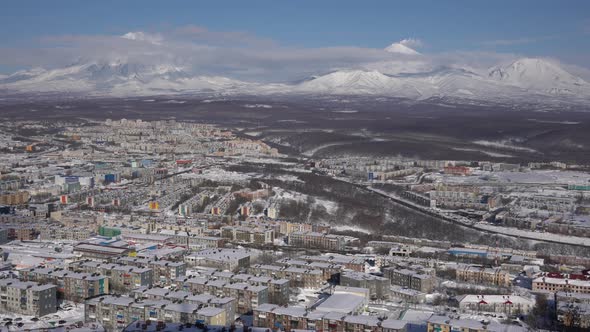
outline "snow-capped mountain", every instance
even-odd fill
[[[182,67],[167,64],[155,65],[146,65],[118,60],[107,62],[94,62],[75,64],[60,69],[46,70],[37,68],[27,71],[20,71],[8,76],[0,78],[0,90],[13,91],[23,93],[74,93],[96,95],[115,95],[119,96],[132,95],[143,95],[222,90],[231,89],[247,85],[247,83],[223,77],[209,76],[196,76],[188,74]]]
[[[405,72],[399,67],[403,62],[393,62],[396,66],[389,66],[385,63],[354,70],[348,69],[335,71],[296,82],[277,84],[251,83],[224,77],[195,75],[183,67],[170,64],[148,65],[120,60],[116,61],[77,63],[63,68],[48,70],[37,68],[0,77],[0,90],[4,93],[68,93],[83,96],[127,96],[204,93],[245,94],[323,94],[346,95],[377,95],[416,99],[425,99],[433,97],[452,97],[480,100],[537,100],[542,97],[560,100],[590,102],[590,84],[563,69],[559,65],[546,60],[525,58],[506,65],[483,70],[457,67],[432,67],[410,58],[410,72]]]
[[[408,55],[420,55],[420,53],[413,49],[405,45],[401,42],[396,42],[398,43],[394,43],[389,46],[385,48],[385,51],[392,53],[396,53]]]
[[[344,94],[349,94],[352,92],[357,94],[388,95],[411,98],[418,98],[419,94],[414,91],[413,87],[409,86],[401,79],[385,75],[377,71],[347,70],[345,71],[338,71],[306,81],[296,86],[295,90],[300,92],[317,93]]]
[[[539,59],[521,59],[507,66],[490,68],[487,72],[480,73],[463,68],[441,67],[434,70],[417,73],[386,75],[377,71],[343,71],[335,72],[309,80],[299,85],[300,89],[316,93],[333,94],[373,94],[420,99],[424,99],[432,97],[455,97],[475,99],[512,99],[535,98],[542,96],[570,99],[574,98],[590,100],[590,85],[582,79],[571,74],[551,62]]]
[[[546,92],[556,94],[562,93],[567,94],[574,94],[583,92],[584,88],[588,89],[588,83],[564,70],[560,67],[552,62],[540,59],[530,58],[524,58],[516,61],[506,66],[500,66],[492,68],[488,74],[491,79],[507,84],[517,86],[526,89]]]

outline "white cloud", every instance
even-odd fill
[[[163,40],[163,39],[162,35],[158,34],[151,34],[140,31],[135,31],[137,32],[129,32],[121,36],[121,37],[125,39],[139,41],[143,41],[151,43],[156,45],[160,45]]]
[[[412,48],[419,48],[423,46],[423,42],[419,39],[411,38],[407,38],[400,41],[399,44]]]
[[[485,41],[479,43],[484,46],[494,47],[497,46],[507,46],[520,45],[536,43],[540,42],[555,39],[559,37],[556,35],[547,35],[549,36],[526,37],[519,38],[513,39],[501,39]]]
[[[323,73],[344,68],[354,68],[375,69],[392,74],[422,71],[442,66],[458,66],[483,70],[490,66],[516,58],[516,55],[490,52],[453,52],[425,55],[420,55],[389,53],[382,49],[345,46],[314,48],[288,47],[271,40],[240,31],[211,31],[202,27],[190,25],[159,32],[135,31],[117,35],[70,35],[46,37],[27,48],[0,48],[0,65],[53,68],[65,66],[75,62],[102,61],[128,61],[149,65],[166,64],[180,67],[192,74],[217,75],[244,80],[265,82],[298,80],[314,74]],[[424,42],[415,38],[407,38],[398,43],[411,48],[423,46]]]

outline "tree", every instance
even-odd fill
[[[552,311],[546,296],[542,294],[536,295],[536,302],[530,314],[526,317],[526,321],[529,326],[534,329],[552,329],[555,324],[555,319],[553,311]]]

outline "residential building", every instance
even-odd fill
[[[65,270],[58,268],[54,269],[48,268],[31,268],[29,269],[24,269],[20,271],[20,279],[24,281],[33,281],[41,283],[50,283],[56,285],[58,297],[67,300],[75,302],[83,302],[85,299],[99,295],[105,294],[109,292],[109,281],[108,277],[95,273],[78,273]]]
[[[23,315],[39,317],[54,313],[56,312],[57,308],[56,286],[51,284],[41,284],[34,282],[20,281],[17,279],[0,279],[0,311],[7,312]]]
[[[247,269],[250,265],[250,253],[248,250],[232,249],[205,249],[185,256],[185,263],[191,266],[197,266],[212,267],[224,270],[234,271],[240,269]]]
[[[350,271],[344,271],[340,276],[340,285],[350,287],[356,287],[365,288],[369,289],[371,299],[387,299],[390,297],[390,293],[389,289],[391,284],[390,280],[387,278],[377,276],[365,273]]]
[[[339,251],[343,251],[345,247],[345,241],[344,237],[336,235],[313,232],[293,232],[288,236],[289,245],[299,247],[330,250]]]
[[[584,294],[590,294],[590,280],[582,279],[571,279],[566,276],[560,277],[550,277],[542,276],[544,277],[539,277],[533,280],[532,289],[534,291],[545,291],[554,293],[557,292],[564,292]]]
[[[384,275],[388,277],[392,285],[399,286],[415,290],[426,293],[428,293],[432,291],[436,285],[436,277],[431,274],[424,273],[411,270],[407,269],[398,269],[394,267],[389,267],[382,270]]]
[[[488,268],[477,266],[464,265],[458,267],[456,271],[456,276],[457,280],[462,281],[479,284],[496,285],[496,286],[509,287],[511,284],[511,278],[509,273],[505,271],[500,268]]]
[[[489,312],[502,313],[508,315],[525,315],[529,313],[535,305],[535,301],[532,299],[516,295],[464,295],[458,299],[459,301],[459,307],[462,312]]]
[[[288,279],[290,287],[311,288],[320,288],[325,284],[326,280],[321,270],[309,269],[294,267],[284,267],[273,265],[266,265],[258,264],[253,266],[249,270],[250,273],[256,275],[262,275],[275,278]]]
[[[494,321],[485,321],[470,319],[453,319],[446,316],[432,316],[428,321],[427,332],[452,332],[457,331],[466,332],[464,331],[473,332],[524,332],[529,330],[527,328],[515,325],[509,325],[498,323]]]
[[[85,242],[77,244],[74,248],[74,253],[80,254],[84,258],[102,261],[124,256],[128,255],[132,250],[129,248],[95,244],[91,243],[83,243]]]

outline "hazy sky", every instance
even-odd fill
[[[277,53],[267,53],[280,50],[278,67],[285,65],[282,61],[288,49],[293,55],[294,61],[312,61],[318,57],[325,57],[326,49],[331,50],[329,62],[338,65],[379,59],[380,55],[371,52],[403,39],[412,38],[418,41],[414,44],[421,53],[450,56],[454,54],[469,54],[473,59],[478,54],[502,56],[506,55],[551,57],[571,65],[590,67],[590,1],[514,1],[444,1],[440,0],[424,1],[297,1],[85,1],[20,1],[3,0],[0,12],[0,73],[31,66],[57,66],[77,58],[84,58],[97,54],[125,53],[128,46],[112,40],[130,32],[144,32],[143,36],[154,45],[175,41],[166,57],[177,51],[174,61],[185,61],[188,43],[193,47],[214,47],[227,50],[246,49],[248,61],[273,59]],[[135,44],[133,53],[150,53],[148,48],[137,49]],[[220,73],[226,72],[230,66],[223,63]],[[338,50],[348,50],[341,52],[342,59],[336,59]],[[303,52],[301,59],[297,59],[298,52]]]

